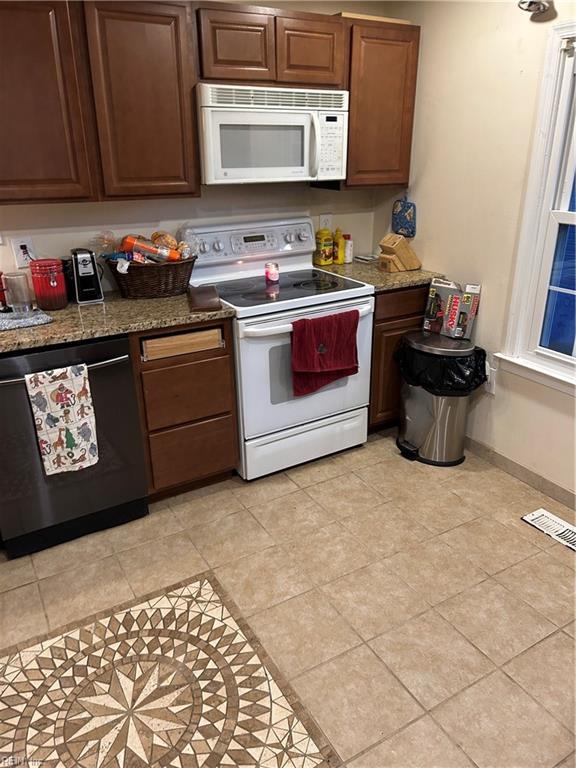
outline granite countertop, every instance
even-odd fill
[[[147,330],[226,318],[234,316],[234,310],[225,308],[217,311],[191,311],[186,295],[166,298],[131,300],[122,298],[116,294],[107,294],[103,303],[99,304],[80,306],[71,303],[66,309],[47,313],[54,319],[48,324],[0,332],[0,353],[92,339]]]
[[[216,311],[200,312],[191,310],[186,296],[157,299],[130,300],[121,298],[118,294],[107,294],[104,303],[82,306],[71,304],[65,309],[48,313],[54,319],[50,324],[0,332],[0,354],[14,351],[74,342],[160,328],[233,317],[235,313],[233,309],[224,308]],[[323,268],[329,271],[374,285],[377,293],[411,287],[428,285],[433,277],[441,276],[441,273],[423,270],[416,270],[397,273],[387,273],[380,270],[376,264],[354,262],[350,264]]]
[[[354,261],[354,263],[321,268],[346,277],[374,285],[376,293],[411,287],[425,286],[429,284],[434,277],[443,277],[442,273],[420,269],[393,273],[388,273],[379,269],[378,262],[370,263]]]

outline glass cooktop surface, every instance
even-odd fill
[[[358,288],[361,284],[356,281],[334,274],[314,269],[307,269],[280,274],[279,282],[274,284],[267,284],[264,275],[256,277],[245,278],[215,283],[221,299],[236,307],[251,307],[275,302],[309,297],[329,293],[336,293],[349,289]]]

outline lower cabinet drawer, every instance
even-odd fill
[[[148,429],[152,431],[178,425],[228,412],[233,409],[233,395],[230,356],[221,357],[142,372],[142,379]]]
[[[155,490],[192,482],[199,479],[236,468],[237,458],[237,446],[233,415],[227,415],[163,431],[149,436],[151,464],[154,486]]]
[[[422,315],[425,309],[429,290],[429,286],[426,286],[381,293],[376,295],[375,310],[375,321],[388,320],[417,314]]]

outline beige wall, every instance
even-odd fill
[[[505,340],[510,295],[544,53],[551,22],[535,23],[512,2],[427,2],[383,3],[386,15],[407,16],[422,27],[410,194],[418,206],[418,233],[413,246],[424,261],[457,280],[484,284],[475,340],[490,352],[501,351]],[[482,393],[475,400],[467,430],[472,438],[567,489],[574,490],[574,398],[509,373],[498,372],[495,396]],[[381,210],[386,221],[389,206],[377,206],[375,212],[375,237]],[[570,8],[560,3],[558,21],[568,20]]]
[[[330,212],[334,213],[334,223],[352,234],[357,252],[371,252],[373,237],[373,210],[380,197],[371,190],[348,191],[344,193],[310,188],[309,185],[295,183],[282,185],[250,185],[242,187],[203,188],[201,198],[166,199],[135,201],[0,206],[0,229],[6,244],[0,247],[0,270],[7,271],[15,268],[11,249],[7,243],[10,235],[25,232],[33,235],[37,256],[59,258],[67,256],[71,247],[89,247],[93,237],[103,230],[112,230],[117,236],[133,232],[148,235],[157,228],[175,232],[182,222],[191,221],[202,223],[216,222],[233,217],[239,219],[257,219],[279,217],[286,215],[311,215],[315,220],[319,213]]]

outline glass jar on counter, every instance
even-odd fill
[[[7,305],[14,313],[27,313],[33,311],[34,295],[29,283],[28,274],[24,271],[3,273],[2,280]]]
[[[62,261],[58,259],[39,259],[31,262],[30,268],[37,307],[43,310],[56,310],[65,308],[68,302],[67,297],[67,293]]]

